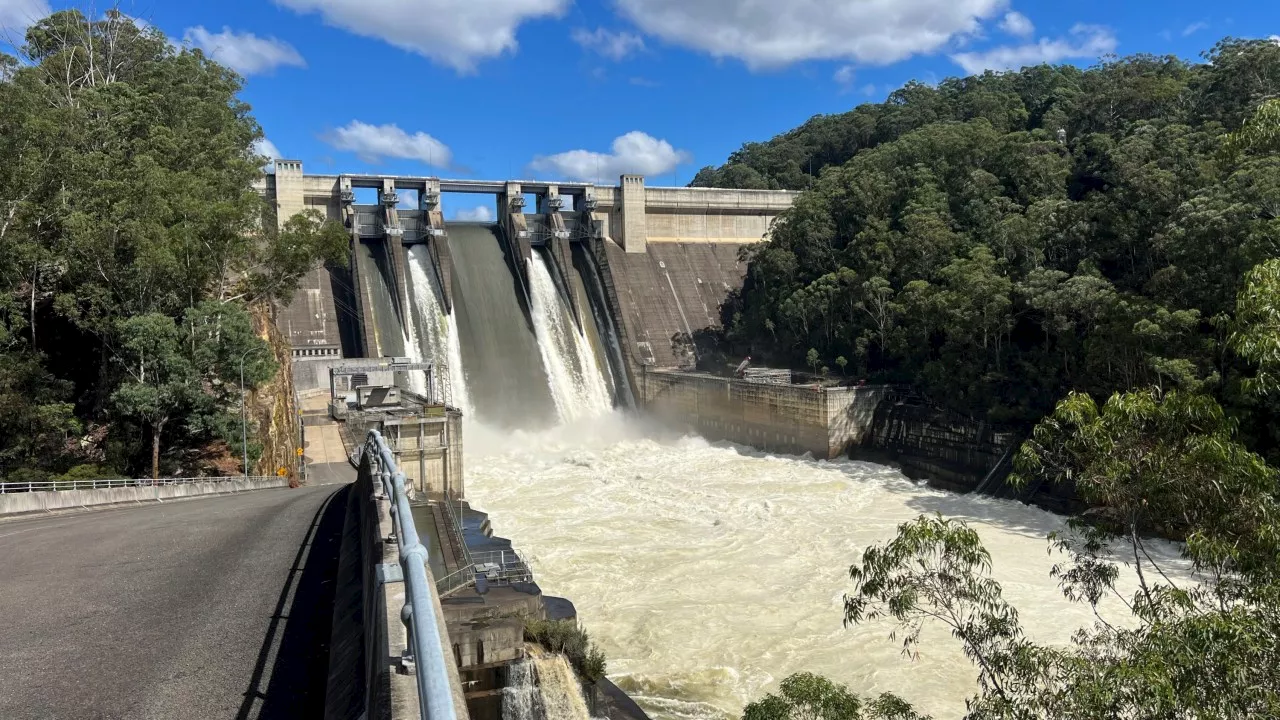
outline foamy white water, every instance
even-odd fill
[[[931,490],[887,467],[856,461],[823,462],[788,456],[772,456],[693,437],[654,439],[634,421],[613,415],[540,433],[491,434],[478,425],[468,427],[468,494],[474,506],[489,512],[496,533],[508,537],[529,557],[543,592],[572,599],[582,622],[608,655],[608,673],[657,719],[731,718],[790,673],[818,671],[863,693],[895,692],[937,718],[960,717],[977,675],[953,638],[938,626],[925,630],[917,663],[900,656],[900,643],[888,640],[889,623],[843,629],[842,596],[852,588],[846,570],[864,548],[893,538],[897,524],[934,511],[968,521],[980,534],[993,559],[994,572],[1034,641],[1065,644],[1075,629],[1093,623],[1088,607],[1065,601],[1048,571],[1061,556],[1047,556],[1045,535],[1062,526],[1062,518],[1019,503]],[[1102,608],[1110,621],[1125,615],[1116,601]]]
[[[453,314],[446,314],[438,296],[437,283],[427,270],[431,261],[425,245],[419,244],[409,248],[409,268],[415,307],[424,329],[421,345],[417,342],[415,326],[410,323],[410,333],[414,336],[411,345],[419,361],[426,356],[449,381],[451,398],[454,405],[469,414],[471,409],[461,358],[460,344]],[[419,376],[419,382],[425,390],[425,383]]]
[[[594,353],[591,349],[585,336],[574,323],[558,292],[542,254],[535,251],[528,264],[530,277],[531,313],[541,355],[548,379],[549,387],[561,422],[571,422],[579,418],[605,414],[612,408],[610,393]]]

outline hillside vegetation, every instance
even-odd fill
[[[1268,148],[1227,147],[1226,138],[1270,99],[1280,96],[1280,46],[1270,41],[1222,40],[1199,65],[1171,57],[1132,56],[1086,69],[1044,66],[944,81],[936,87],[910,83],[881,104],[863,105],[844,115],[820,117],[772,141],[745,145],[725,166],[700,172],[695,185],[809,188],[777,223],[770,242],[751,249],[745,289],[724,308],[728,337],[739,349],[781,364],[826,366],[830,372],[911,383],[950,408],[1026,425],[1044,416],[1069,389],[1095,394],[1144,387],[1208,389],[1229,403],[1239,402],[1237,362],[1221,343],[1244,272],[1280,250],[1280,158]],[[819,177],[806,175],[810,161]]]
[[[0,477],[11,480],[203,472],[210,447],[239,456],[239,381],[242,360],[246,388],[269,380],[277,369],[265,342],[253,330],[248,307],[288,299],[301,275],[319,260],[345,261],[345,234],[316,215],[297,216],[277,233],[275,215],[252,188],[266,161],[253,150],[263,133],[238,95],[242,79],[198,51],[175,47],[158,30],[141,28],[116,11],[94,21],[74,10],[56,13],[28,29],[20,58],[0,53],[0,354]]]
[[[1040,645],[1027,635],[999,583],[977,532],[960,519],[922,515],[852,560],[845,624],[883,623],[890,640],[914,657],[925,625],[941,625],[963,649],[978,683],[963,716],[970,719],[1280,718],[1280,475],[1275,466],[1280,354],[1280,43],[1226,40],[1201,64],[1138,55],[1087,69],[1042,67],[906,87],[881,104],[814,121],[769,143],[745,146],[725,167],[700,172],[699,183],[803,186],[809,182],[798,169],[817,158],[822,173],[775,226],[772,241],[751,248],[745,289],[727,308],[729,338],[781,363],[832,364],[857,374],[912,383],[943,405],[1030,430],[1015,458],[1012,484],[1070,483],[1091,509],[1048,538],[1055,577],[1067,599],[1093,607],[1097,620],[1064,646]],[[744,720],[920,719],[899,696],[863,697],[828,679],[801,672],[746,708]],[[1155,537],[1182,539],[1175,560]]]

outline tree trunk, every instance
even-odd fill
[[[159,476],[159,468],[160,442],[162,430],[167,419],[162,419],[153,424],[152,455],[152,476],[153,480],[158,480]]]

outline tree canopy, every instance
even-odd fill
[[[301,274],[319,260],[341,261],[346,252],[343,232],[314,215],[293,218],[278,232],[274,215],[253,188],[265,161],[253,149],[262,132],[239,95],[242,79],[199,51],[175,46],[158,30],[141,26],[114,10],[96,20],[67,9],[30,26],[18,58],[0,54],[0,256],[0,417],[0,473],[57,474],[84,463],[102,464],[118,473],[159,472],[162,432],[181,449],[234,433],[219,433],[229,401],[222,390],[227,359],[257,345],[263,358],[271,354],[250,328],[248,304],[287,299]],[[245,374],[249,386],[271,376],[264,371]]]
[[[1110,60],[1090,69],[1045,66],[945,80],[935,87],[912,83],[893,93],[885,103],[864,105],[842,115],[820,117],[767,143],[747,144],[721,168],[704,170],[693,184],[806,189],[772,229],[771,241],[748,248],[746,286],[723,308],[728,340],[769,363],[820,366],[845,357],[848,375],[908,383],[951,409],[1030,427],[1070,389],[1104,397],[1115,389],[1209,387],[1226,403],[1238,392],[1239,359],[1220,343],[1246,272],[1280,250],[1280,158],[1272,146],[1276,96],[1280,96],[1280,47],[1273,42],[1226,39],[1207,53],[1205,64],[1145,55]]]

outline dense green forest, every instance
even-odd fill
[[[1280,43],[1226,40],[1207,54],[1205,64],[1145,56],[1118,59],[1087,70],[1045,67],[906,87],[881,104],[814,121],[769,143],[747,145],[724,167],[699,173],[701,184],[810,188],[778,222],[771,242],[751,248],[745,291],[727,307],[729,338],[779,362],[833,365],[853,373],[912,383],[940,403],[972,414],[1019,424],[1030,431],[1014,459],[1013,485],[1070,482],[1091,509],[1048,538],[1056,578],[1066,598],[1093,607],[1097,621],[1064,646],[1043,646],[1025,635],[1017,608],[1007,602],[978,534],[962,520],[927,515],[901,525],[894,539],[863,550],[849,569],[853,587],[843,603],[845,624],[884,623],[889,639],[913,657],[925,625],[940,625],[962,646],[978,681],[963,716],[975,719],[1280,718],[1280,476],[1275,465],[1280,351]],[[746,708],[743,720],[919,719],[911,704],[890,693],[867,699],[828,679],[801,672]],[[1158,537],[1179,539],[1180,558],[1158,550]],[[810,159],[820,176],[805,176]]]
[[[1046,66],[947,80],[935,86],[909,83],[880,104],[865,104],[845,114],[819,117],[769,142],[747,144],[723,166],[700,171],[694,185],[809,188],[775,226],[772,242],[750,249],[746,287],[725,308],[727,335],[738,350],[780,364],[912,384],[937,401],[959,411],[1029,427],[1071,388],[1104,397],[1111,390],[1147,387],[1207,389],[1239,410],[1274,416],[1275,405],[1239,395],[1239,362],[1221,344],[1244,273],[1280,248],[1280,157],[1269,150],[1229,148],[1224,140],[1280,91],[1280,44],[1228,38],[1210,50],[1202,63],[1143,55],[1110,60],[1090,69]],[[1273,446],[1273,423],[1249,423],[1248,432]]]
[[[262,132],[238,95],[242,79],[197,51],[176,47],[155,28],[144,29],[114,10],[97,21],[67,10],[31,26],[17,57],[0,53],[0,360],[0,477],[11,480],[202,472],[199,451],[224,440],[226,450],[239,455],[239,377],[242,358],[246,386],[252,388],[276,373],[271,351],[253,327],[251,311],[288,298],[301,275],[319,260],[345,261],[345,234],[314,215],[294,217],[279,232],[273,212],[252,188],[266,161],[253,150]]]

